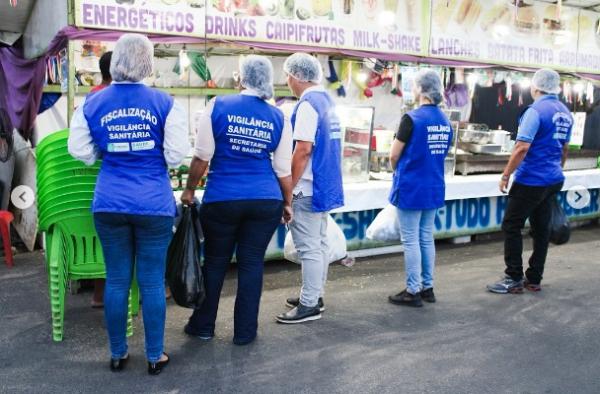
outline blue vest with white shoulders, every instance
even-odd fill
[[[278,146],[283,132],[284,116],[280,110],[256,96],[240,94],[216,97],[211,119],[215,145],[215,152],[210,164],[206,188],[203,198],[204,203],[241,200],[283,200],[282,193],[272,163],[271,156]]]
[[[573,119],[567,107],[554,96],[549,95],[535,101],[529,108],[539,112],[540,126],[523,161],[517,169],[515,175],[515,182],[530,186],[548,186],[563,182],[565,178],[562,169],[562,160],[563,148],[570,138],[571,131],[573,124]]]
[[[117,213],[162,216],[174,216],[176,212],[174,198],[168,175],[168,169],[163,152],[164,130],[166,119],[173,105],[173,98],[164,93],[140,83],[114,84],[87,97],[83,109],[93,140],[102,154],[102,163],[96,186],[92,208],[93,212]]]
[[[405,146],[400,158],[393,176],[393,182],[389,200],[391,204],[399,208],[409,210],[424,210],[440,208],[445,204],[445,186],[444,173],[445,159],[450,147],[453,133],[450,122],[442,111],[436,105],[423,105],[407,114],[413,122],[413,130],[411,139]]]
[[[326,212],[344,205],[344,199],[342,175],[341,160],[342,149],[341,140],[342,136],[339,119],[335,111],[335,103],[326,91],[315,91],[304,94],[295,107],[291,120],[293,128],[295,127],[297,111],[301,103],[305,101],[309,103],[318,114],[318,126],[312,153],[313,190],[312,207],[314,212]]]

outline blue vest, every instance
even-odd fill
[[[453,132],[449,121],[445,115],[436,105],[425,105],[408,113],[413,122],[413,130],[411,139],[405,146],[394,173],[392,187],[389,199],[390,203],[398,208],[410,210],[421,210],[441,208],[445,202],[444,162],[451,145]]]
[[[168,176],[168,170],[163,151],[164,129],[166,119],[173,105],[173,98],[164,93],[141,84],[114,84],[87,97],[83,109],[94,142],[102,153],[103,160],[97,181],[92,208],[93,212],[100,212],[163,216],[175,216],[175,201]]]
[[[282,193],[272,165],[271,156],[278,146],[281,139],[284,123],[284,117],[281,111],[258,97],[242,94],[217,97],[212,111],[212,125],[215,142],[215,153],[210,164],[206,188],[203,198],[203,203],[240,200],[282,200]]]
[[[296,105],[291,120],[292,126],[295,127],[297,110],[302,102],[306,101],[318,112],[318,127],[312,152],[313,191],[312,206],[314,212],[326,212],[344,205],[343,186],[341,164],[342,160],[341,155],[342,150],[341,143],[342,136],[339,119],[335,112],[335,104],[327,92],[316,91],[305,94]]]
[[[530,107],[539,113],[540,126],[523,161],[516,171],[515,176],[515,182],[530,186],[549,186],[565,181],[561,165],[563,146],[569,141],[573,123],[573,119],[567,107],[559,101],[557,97],[549,96],[535,101]]]

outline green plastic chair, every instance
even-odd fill
[[[66,160],[70,157],[70,160],[75,160],[69,153],[66,144],[66,139],[64,142],[64,147],[54,146],[56,147],[50,147],[44,151],[40,153],[41,152],[36,151],[36,161],[42,163],[46,163],[56,161],[60,162]]]
[[[94,228],[92,217],[90,213],[74,218],[66,219],[53,226],[50,232],[52,236],[46,240],[52,243],[48,251],[49,284],[52,316],[52,333],[54,341],[62,341],[64,334],[64,324],[66,289],[70,280],[105,278],[105,268],[101,245]],[[129,299],[129,310],[127,322],[127,336],[133,335],[133,325],[132,316],[139,312],[139,292],[136,283],[132,283]]]
[[[74,210],[78,210],[82,209],[85,210],[90,211],[91,207],[92,199],[86,199],[68,201],[64,201],[60,203],[47,208],[42,209],[38,213],[39,216],[45,218],[52,217],[55,215],[60,215],[68,212]]]
[[[55,174],[51,174],[47,176],[43,176],[43,179],[41,179],[37,182],[39,190],[43,190],[49,186],[56,188],[60,188],[62,186],[71,184],[84,183],[90,183],[93,179],[94,183],[97,178],[97,170],[91,169],[93,170],[79,173],[78,174],[77,170],[70,170]]]
[[[67,147],[67,142],[69,134],[69,129],[63,129],[65,130],[58,131],[47,136],[41,141],[39,143],[36,148],[36,156],[42,155],[46,153],[50,149],[54,148],[57,146],[62,146]]]
[[[82,204],[82,208],[75,208],[59,212],[52,213],[42,216],[38,218],[39,222],[38,226],[41,231],[46,231],[50,230],[51,226],[60,222],[64,220],[75,219],[81,216],[91,215],[91,202],[86,205]]]
[[[70,177],[65,179],[61,179],[55,180],[49,183],[45,182],[38,183],[38,196],[43,196],[49,192],[55,192],[64,188],[74,186],[87,184],[88,185],[93,184],[94,186],[97,178],[96,176],[86,176],[82,177]]]
[[[43,139],[43,140],[39,142],[37,148],[42,148],[46,145],[58,140],[67,139],[69,135],[69,130],[67,127],[66,129],[60,130],[50,134]]]
[[[95,189],[95,183],[85,183],[83,184],[66,185],[60,188],[47,188],[41,192],[38,189],[38,204],[42,204],[46,201],[57,198],[74,193],[83,193],[87,192],[93,194]]]
[[[73,170],[94,169],[98,171],[100,170],[100,164],[95,164],[92,166],[87,166],[81,162],[76,161],[72,160],[54,160],[42,163],[38,162],[38,169],[37,176],[40,177],[47,175],[48,172],[55,173],[62,170]]]
[[[36,156],[36,163],[38,168],[44,169],[49,167],[58,166],[63,166],[68,163],[76,163],[84,168],[86,166],[83,162],[77,161],[67,152],[64,153],[47,158],[40,159],[40,158]]]
[[[88,191],[68,193],[56,196],[52,196],[43,200],[43,202],[38,202],[38,213],[43,211],[47,211],[57,206],[57,205],[71,201],[78,201],[85,200],[92,201],[94,193],[91,189]]]

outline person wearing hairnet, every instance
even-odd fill
[[[388,301],[394,304],[415,307],[423,307],[423,301],[435,303],[434,285],[435,249],[433,233],[434,222],[437,209],[445,205],[445,195],[444,162],[452,141],[452,129],[449,120],[438,106],[442,101],[442,83],[438,74],[431,70],[423,70],[417,74],[413,82],[413,94],[420,107],[403,116],[390,153],[390,160],[394,171],[392,187],[389,198],[390,203],[396,207],[399,217],[404,254],[406,277],[406,288],[397,294],[388,297]]]
[[[305,53],[296,53],[287,58],[284,64],[288,87],[299,100],[291,118],[295,145],[292,160],[292,180],[294,187],[294,198],[293,203],[294,221],[289,225],[302,267],[302,285],[299,298],[288,298],[286,304],[291,310],[276,317],[279,323],[293,324],[320,319],[324,310],[323,295],[330,261],[327,240],[327,221],[330,210],[343,206],[344,202],[341,163],[341,138],[340,123],[336,114],[333,100],[321,85],[322,67],[316,58]]]
[[[128,300],[132,276],[135,271],[142,296],[146,354],[149,374],[157,375],[170,360],[163,350],[166,307],[164,281],[167,249],[171,239],[176,206],[168,175],[168,167],[177,167],[190,150],[187,114],[169,95],[146,86],[141,81],[152,73],[154,48],[148,37],[138,34],[124,34],[117,41],[111,58],[110,71],[113,81],[110,86],[86,97],[85,102],[77,108],[72,119],[68,145],[69,153],[89,166],[102,157],[102,163],[95,190],[92,206],[95,225],[102,246],[106,267],[106,284],[104,296],[105,319],[110,341],[111,356],[110,369],[117,372],[123,369],[129,357],[126,335]]]
[[[557,98],[560,91],[560,75],[551,69],[540,69],[534,74],[530,88],[534,103],[526,109],[520,119],[516,143],[509,161],[503,172],[499,185],[501,192],[506,193],[511,175],[515,173],[514,179],[509,191],[507,204],[502,226],[505,238],[504,257],[506,267],[503,279],[487,286],[489,291],[502,294],[511,293],[522,293],[524,288],[533,291],[540,291],[550,236],[551,207],[556,195],[562,188],[565,179],[562,169],[566,160],[573,122],[570,110]],[[533,252],[529,260],[529,266],[524,276],[522,255],[523,251],[522,230],[528,218],[533,239]]]
[[[211,340],[215,334],[215,324],[221,291],[226,273],[235,250],[238,273],[238,285],[234,311],[234,345],[245,345],[253,342],[257,335],[259,306],[262,289],[264,256],[269,243],[280,222],[288,223],[291,219],[292,180],[291,175],[292,136],[291,125],[280,110],[266,101],[273,97],[273,69],[269,58],[251,54],[243,59],[240,66],[240,84],[244,90],[237,95],[215,97],[197,118],[195,150],[186,187],[181,199],[184,204],[192,204],[195,188],[208,166],[209,170],[207,184],[200,210],[200,218],[205,237],[203,270],[207,297],[201,307],[193,312],[184,330],[187,334],[205,340]]]

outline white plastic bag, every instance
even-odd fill
[[[343,232],[330,215],[328,217],[327,230],[327,234],[329,249],[329,263],[344,259],[347,255],[347,248],[346,239]],[[287,232],[284,244],[284,258],[295,263],[299,264],[301,263],[295,246],[293,240],[291,231]]]
[[[400,227],[400,223],[398,215],[398,211],[396,207],[390,204],[388,204],[375,218],[366,231],[366,237],[371,240],[380,241],[399,241],[401,238]]]

